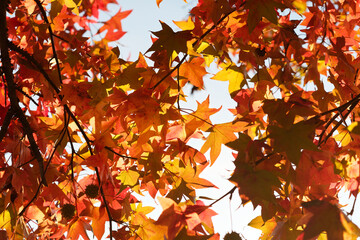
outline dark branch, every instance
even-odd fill
[[[221,197],[209,205],[209,207],[213,206],[213,205],[221,200],[228,195],[232,195],[235,190],[236,190],[237,186],[234,186],[233,188],[226,193]]]
[[[6,114],[2,125],[0,131],[0,141],[1,143],[6,134],[9,126],[11,122],[12,116],[13,118],[14,113],[10,107]]]
[[[38,104],[34,99],[21,89],[22,88],[17,87],[16,90],[20,92],[22,94],[28,98],[29,98],[30,101],[37,106],[38,106]]]
[[[123,158],[132,159],[137,160],[138,158],[128,156],[120,154],[114,151],[114,150],[107,146],[105,146],[105,150],[106,149],[111,152],[118,156],[122,157]]]
[[[0,1],[0,25],[4,30],[0,36],[0,40],[1,56],[3,71],[5,75],[6,81],[8,88],[8,94],[11,103],[11,107],[23,126],[24,131],[28,138],[30,143],[30,148],[34,156],[37,160],[43,184],[47,185],[44,173],[43,157],[42,156],[33,135],[33,130],[28,122],[26,117],[19,104],[19,100],[16,94],[16,85],[14,81],[13,71],[11,62],[9,54],[9,50],[7,29],[6,14],[7,5],[7,1]]]
[[[345,123],[345,120],[354,109],[360,101],[360,94],[348,102],[336,108],[322,113],[317,116],[323,116],[331,113],[337,111],[337,113],[333,116],[331,118],[327,123],[324,128],[324,129],[320,135],[318,145],[319,146],[327,141],[338,128],[342,123]],[[341,120],[338,122],[336,124],[331,130],[325,137],[323,140],[323,138],[327,129],[335,120],[335,119],[340,116],[341,116]],[[346,110],[349,110],[343,116],[342,112]]]

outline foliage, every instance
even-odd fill
[[[89,239],[89,230],[100,240],[105,234],[105,227],[109,225],[110,239],[219,239],[211,219],[216,213],[209,207],[238,190],[243,204],[249,202],[262,208],[261,215],[248,224],[263,231],[262,239],[311,239],[327,235],[327,239],[356,239],[360,234],[360,230],[348,217],[339,204],[339,191],[343,188],[356,198],[360,183],[359,160],[360,121],[359,58],[359,1],[300,0],[199,0],[198,5],[191,10],[189,20],[176,23],[183,30],[175,31],[163,22],[161,31],[153,32],[153,45],[133,63],[119,58],[119,49],[110,45],[124,35],[121,23],[132,11],[119,11],[99,28],[96,40],[83,37],[92,25],[100,23],[98,11],[106,11],[115,0],[13,0],[0,2],[0,38],[1,60],[0,103],[0,189],[0,234],[11,239]],[[238,106],[230,110],[234,116],[233,122],[213,124],[209,117],[220,110],[209,108],[209,98],[198,105],[197,110],[192,112],[181,108],[180,101],[187,98],[182,89],[187,83],[204,90],[204,78],[211,63],[220,69],[211,79],[229,82],[229,93]],[[223,144],[233,149],[235,169],[230,180],[236,187],[207,207],[196,195],[196,189],[217,187],[200,175],[205,168],[217,161]],[[147,217],[153,208],[144,206],[138,197],[145,194],[157,200],[164,209],[157,220]],[[206,140],[200,151],[187,143],[194,138]],[[203,156],[210,149],[210,160]]]

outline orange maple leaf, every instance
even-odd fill
[[[203,76],[207,74],[207,73],[204,66],[204,59],[202,58],[193,58],[190,62],[186,62],[181,65],[180,67],[179,74],[182,76],[186,77],[191,84],[198,88],[203,88],[204,83],[203,80]]]
[[[109,41],[116,41],[120,39],[126,32],[122,31],[122,29],[121,20],[122,20],[128,16],[132,11],[133,10],[129,10],[121,12],[121,8],[115,16],[114,16],[109,20],[103,23],[105,24],[98,30],[98,33],[102,33],[103,31],[107,30],[107,32],[104,38]]]
[[[90,240],[90,239],[87,234],[86,231],[90,231],[91,230],[91,226],[90,225],[86,220],[81,217],[82,218],[79,218],[73,222],[71,224],[68,233],[68,237],[72,239],[79,239],[80,237],[80,236],[85,240]]]

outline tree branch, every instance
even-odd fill
[[[46,80],[58,95],[59,99],[62,100],[63,98],[60,94],[59,96],[60,91],[59,89],[51,79],[44,69],[42,67],[40,63],[32,56],[29,53],[22,49],[17,46],[11,42],[9,42],[9,46],[11,50],[15,51],[22,55],[24,58],[32,63],[45,78]],[[75,123],[83,136],[88,146],[90,153],[92,154],[91,144],[90,140],[87,136],[78,120],[76,118],[71,111],[69,107],[65,104],[64,105],[65,111],[68,113]]]
[[[30,144],[30,148],[32,153],[37,160],[41,176],[41,180],[44,185],[47,185],[44,173],[43,157],[42,156],[33,135],[33,130],[28,122],[26,117],[19,104],[19,100],[16,94],[16,85],[14,81],[12,66],[9,54],[8,37],[7,30],[6,11],[8,3],[7,1],[0,1],[0,25],[4,30],[0,36],[0,40],[1,56],[3,71],[5,75],[6,81],[8,88],[8,94],[11,103],[11,107],[16,115],[19,119],[23,127],[24,132],[27,136],[29,140]]]
[[[6,134],[9,126],[11,122],[12,116],[13,118],[14,113],[11,108],[9,108],[6,114],[2,125],[0,131],[0,141],[1,143]]]

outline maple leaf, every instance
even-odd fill
[[[155,221],[146,217],[145,214],[140,212],[141,213],[137,213],[132,221],[132,224],[139,226],[139,227],[136,232],[138,236],[142,239],[164,239],[167,233],[167,229],[166,226],[162,226],[155,223]]]
[[[78,6],[73,0],[58,0],[59,3],[66,6],[67,8],[72,9],[72,13],[73,12],[77,15],[79,15],[79,11]]]
[[[127,10],[122,12],[120,8],[119,11],[109,20],[103,23],[105,24],[98,30],[98,34],[103,32],[107,30],[107,32],[104,38],[109,41],[117,41],[126,33],[122,31],[121,19],[122,20],[128,16],[132,11],[133,10]]]
[[[90,238],[88,236],[86,231],[92,230],[90,225],[86,220],[82,218],[79,218],[70,224],[69,229],[68,236],[72,239],[79,239],[80,235],[84,240],[90,240]]]
[[[183,116],[186,121],[185,124],[185,130],[187,138],[194,135],[197,131],[198,129],[202,130],[206,130],[211,126],[211,122],[209,117],[219,111],[220,111],[221,108],[216,109],[214,108],[209,108],[210,100],[209,96],[208,98],[200,104],[198,101],[197,105],[198,104],[197,110],[193,113],[188,115]]]
[[[147,65],[143,55],[141,54],[140,53],[138,59],[134,62],[125,65],[123,70],[121,74],[115,78],[116,80],[115,82],[117,86],[119,86],[129,84],[130,88],[133,89],[137,89],[141,86],[143,82],[140,78],[141,76],[140,74],[146,71],[146,69],[142,67],[148,66]]]
[[[223,69],[212,77],[211,79],[223,81],[229,81],[229,93],[232,94],[239,90],[243,87],[245,78],[243,72],[244,69],[233,64],[227,65],[223,64],[222,67]]]
[[[212,149],[210,151],[210,155],[211,165],[215,162],[220,153],[222,145],[235,140],[237,138],[234,132],[239,132],[244,131],[247,127],[248,123],[239,121],[240,122],[233,123],[229,122],[231,123],[218,124],[208,129],[207,132],[210,132],[209,136],[208,136],[206,141],[202,147],[200,151],[204,154],[208,149]]]
[[[326,152],[303,150],[299,163],[297,167],[296,175],[296,179],[295,183],[298,189],[304,192],[307,190],[309,190],[313,196],[321,196],[324,194],[332,195],[335,191],[334,187],[330,187],[331,185],[336,183],[340,180],[339,176],[334,173],[334,166],[330,158],[330,153]]]
[[[162,28],[162,30],[156,32],[152,32],[158,39],[154,42],[152,46],[147,50],[147,52],[156,51],[166,50],[167,56],[169,60],[175,50],[176,53],[187,53],[187,41],[188,41],[192,38],[191,31],[188,30],[175,32],[165,23],[160,21]]]
[[[123,185],[129,186],[133,186],[138,183],[138,179],[140,175],[138,172],[132,170],[128,170],[126,171],[122,171],[117,177],[117,179],[121,181]]]
[[[105,224],[109,219],[104,206],[100,206],[99,208],[94,208],[93,212],[92,213],[92,222],[91,224],[92,230],[95,236],[99,239],[100,239],[103,237],[105,230]]]
[[[287,128],[283,128],[276,126],[269,126],[268,129],[269,133],[270,133],[268,137],[274,139],[274,147],[275,151],[281,152],[285,152],[288,159],[293,163],[297,165],[298,163],[303,149],[306,149],[316,151],[317,147],[313,142],[312,134],[313,136],[315,129],[320,123],[315,119],[312,120],[302,121],[291,126]]]
[[[195,58],[190,61],[191,62],[187,62],[183,63],[180,67],[180,71],[179,72],[180,76],[183,76],[188,79],[189,82],[196,87],[202,89],[204,84],[203,82],[203,78],[207,73],[204,66],[203,67],[204,60],[201,58]]]
[[[338,240],[343,239],[343,233],[344,229],[341,223],[340,216],[340,211],[338,207],[325,200],[315,200],[308,202],[304,202],[302,205],[304,209],[308,212],[299,220],[298,224],[307,224],[303,234],[298,237],[299,240],[304,239],[311,239],[318,236],[321,232],[326,231],[328,239],[333,240],[337,239]]]
[[[193,30],[195,26],[193,21],[192,20],[190,16],[189,17],[187,20],[188,21],[173,21],[175,25],[177,25],[180,29],[185,30]]]
[[[158,200],[164,210],[160,216],[159,217],[156,223],[158,225],[166,226],[168,230],[167,231],[167,238],[172,239],[176,238],[175,237],[185,225],[185,216],[182,211],[182,210],[173,200],[166,198],[158,198]]]
[[[231,11],[230,4],[228,1],[224,0],[215,1],[209,0],[203,0],[199,1],[197,6],[191,10],[191,14],[193,14],[199,16],[203,19],[215,23],[220,19],[223,14],[227,14]]]
[[[250,33],[254,30],[257,25],[262,19],[262,17],[264,17],[272,23],[277,24],[278,20],[277,15],[276,8],[283,9],[287,7],[281,3],[278,2],[273,0],[267,1],[269,0],[255,0],[253,1],[249,1],[245,3],[245,8],[249,9],[248,17],[247,20],[248,28]]]
[[[247,202],[250,198],[255,206],[261,204],[265,201],[275,203],[275,197],[273,193],[275,189],[279,188],[281,183],[276,175],[269,171],[263,170],[255,170],[248,164],[241,162],[235,162],[236,168],[233,174],[229,180],[235,183],[239,189],[239,193],[242,197],[243,201]]]

